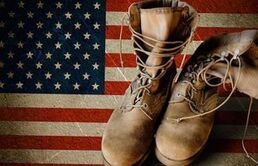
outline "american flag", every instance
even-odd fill
[[[136,64],[132,49],[128,27],[124,25],[123,42],[123,50],[124,68],[122,69],[119,57],[119,34],[122,17],[133,0],[33,0],[0,0],[0,165],[102,165],[101,148],[101,137],[106,123],[113,110],[117,106],[130,82],[136,75]],[[187,55],[191,55],[201,42],[211,35],[226,32],[237,32],[247,29],[258,29],[258,0],[183,0],[195,8],[200,14],[200,21],[194,40],[184,51]],[[245,158],[241,145],[241,139],[244,128],[247,104],[247,100],[244,95],[237,93],[216,115],[216,124],[210,140],[205,151],[197,165],[252,165],[251,161]],[[250,122],[246,143],[248,151],[258,157],[258,133],[257,128],[258,120],[257,103],[255,103]],[[152,154],[146,165],[159,165]],[[222,90],[218,90],[222,99],[228,94]],[[176,59],[177,64],[181,59],[180,54]]]

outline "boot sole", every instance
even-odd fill
[[[144,162],[148,157],[151,151],[149,150],[143,157],[143,158],[139,160],[139,161],[132,165],[133,166],[139,166],[143,164]],[[103,162],[104,166],[112,166],[105,158],[103,154],[102,153],[104,164]]]
[[[174,160],[167,157],[160,152],[157,148],[156,146],[155,148],[155,154],[158,160],[162,163],[168,166],[186,166],[191,164],[196,158],[200,153],[201,152],[199,152],[190,158],[185,160]]]

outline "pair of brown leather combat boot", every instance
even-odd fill
[[[129,8],[129,27],[132,33],[132,37],[134,49],[137,59],[137,64],[139,73],[133,81],[125,93],[124,98],[119,108],[115,109],[110,118],[103,135],[102,144],[102,151],[104,159],[106,165],[116,165],[121,166],[140,165],[144,162],[154,145],[156,155],[159,161],[166,165],[189,165],[202,150],[208,139],[214,123],[214,111],[224,104],[236,89],[254,98],[258,98],[258,84],[255,83],[258,79],[258,33],[254,30],[244,31],[240,33],[224,34],[210,38],[201,44],[184,67],[179,76],[177,73],[174,57],[182,52],[186,45],[191,41],[197,25],[198,16],[196,11],[188,4],[175,0],[151,0],[138,3],[133,3]],[[227,99],[219,105],[217,89],[221,85],[226,88],[226,84],[230,84],[232,90]]]

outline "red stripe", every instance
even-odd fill
[[[0,149],[40,149],[59,150],[100,150],[101,148],[101,137],[82,137],[62,136],[21,136],[8,135],[4,136],[0,136],[0,140],[1,144],[0,145]]]
[[[208,151],[217,152],[237,153],[244,153],[243,148],[242,150],[241,140],[233,139],[220,139],[216,140],[210,140],[208,143],[207,147]],[[249,153],[257,153],[258,151],[258,140],[246,140],[245,143],[247,149]]]
[[[54,109],[46,108],[0,108],[0,121],[26,121],[55,122],[89,122],[106,123],[111,115],[113,110],[109,109],[99,109],[94,110],[80,109],[70,109],[52,108]],[[215,119],[215,124],[225,124],[244,125],[246,120],[246,116],[247,112],[227,111],[217,111]],[[258,112],[252,112],[250,118],[250,125],[258,124]]]
[[[124,94],[126,89],[127,89],[130,83],[130,82],[111,81],[105,81],[105,95],[122,95]]]
[[[123,95],[128,87],[130,83],[131,82],[121,81],[105,81],[105,95]],[[221,85],[218,89],[219,96],[222,97],[226,97],[228,96],[230,92],[230,88],[229,87],[228,91],[225,91]],[[233,97],[244,97],[247,96],[239,92],[234,92]]]
[[[61,150],[101,150],[101,137],[88,137],[56,136],[0,136],[0,149],[38,149]],[[227,139],[220,139],[218,140],[210,140],[209,145],[209,149],[214,152],[222,152],[239,153],[243,152],[241,145],[241,140]],[[246,146],[250,153],[254,153],[258,152],[258,140],[246,140]]]
[[[258,5],[257,0],[183,0],[195,8],[198,12],[203,13],[257,13]],[[132,2],[139,2],[139,0],[126,0],[128,1],[120,0],[106,0],[106,7],[107,11],[127,11],[129,6]]]
[[[228,83],[226,86],[227,89],[226,90],[222,87],[224,86],[219,86],[218,91],[219,95],[222,96],[228,96],[230,93],[232,88],[231,87]],[[238,92],[240,91],[235,91],[232,96],[235,97],[246,97],[246,95],[242,93]]]
[[[110,54],[106,54],[105,57],[105,67],[122,67],[121,63],[120,54],[117,54],[114,53]],[[124,64],[122,65],[125,67],[136,67],[136,56],[133,54],[122,54],[122,59]],[[179,67],[183,57],[182,55],[176,55],[175,58],[176,66]],[[185,62],[190,59],[190,55],[188,55],[186,56],[186,60]]]
[[[109,109],[72,109],[52,108],[0,108],[0,121],[43,121],[52,122],[50,121],[57,122],[107,122],[113,110]]]
[[[247,122],[246,121],[247,112],[228,111],[227,111],[217,111],[215,115],[215,124],[233,125],[243,125]],[[250,118],[249,125],[257,125],[258,123],[258,112],[251,112]]]
[[[204,40],[211,36],[222,33],[226,33],[239,32],[245,30],[252,29],[250,28],[228,28],[210,27],[198,27],[195,34],[194,39],[195,40],[197,41]],[[106,39],[119,39],[121,26],[111,25],[113,26],[106,26]],[[131,33],[128,28],[128,26],[124,26],[123,30],[122,39],[130,39],[131,37]]]

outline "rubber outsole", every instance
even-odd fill
[[[139,161],[132,165],[133,166],[141,166],[145,161],[148,157],[151,151],[150,149],[143,157],[143,158],[139,160]],[[104,163],[102,163],[106,166],[112,166],[105,158],[103,154],[102,155]]]
[[[170,166],[187,166],[191,164],[196,158],[199,154],[200,153],[198,153],[190,158],[185,160],[174,160],[167,157],[160,152],[156,146],[155,149],[155,154],[158,160],[165,165]]]

